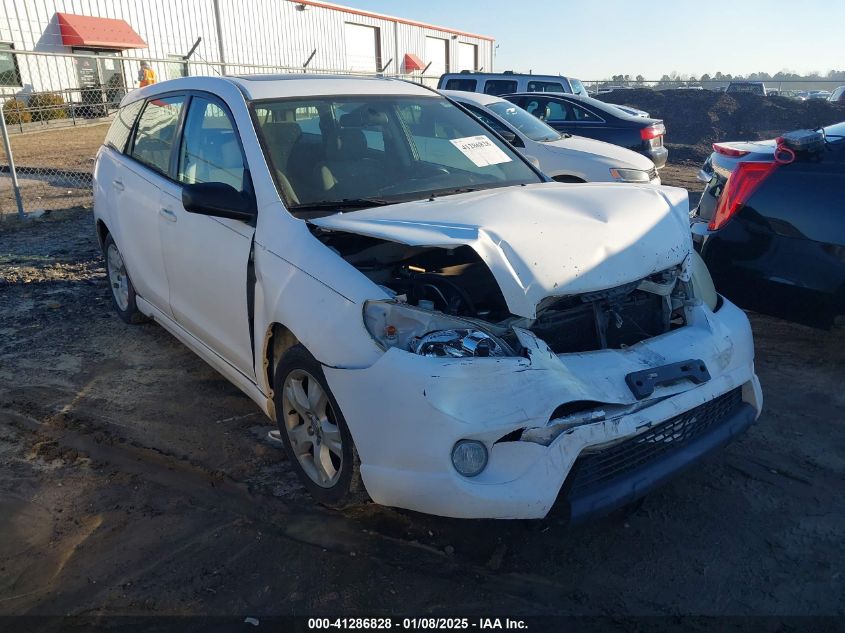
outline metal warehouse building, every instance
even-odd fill
[[[442,72],[466,70],[493,70],[493,40],[489,37],[317,1],[264,0],[3,0],[0,6],[0,94],[8,96],[45,92],[61,92],[67,101],[80,101],[80,90],[100,91],[108,103],[135,86],[141,58],[150,60],[160,80],[187,75],[263,72],[350,72],[408,76],[431,85]]]

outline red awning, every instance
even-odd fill
[[[420,58],[415,55],[411,53],[407,53],[404,57],[403,65],[406,72],[421,70],[425,68],[425,64]]]
[[[147,48],[147,44],[133,29],[127,22],[121,19],[116,19],[77,15],[64,13],[57,13],[63,45],[73,47],[85,47],[119,49],[128,49]]]

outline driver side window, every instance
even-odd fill
[[[238,191],[243,191],[245,166],[240,146],[234,126],[228,113],[215,102],[199,97],[193,97],[185,123],[183,139],[179,154],[178,181],[187,184],[214,182],[228,184]]]
[[[163,174],[168,175],[171,152],[175,139],[180,114],[185,100],[184,96],[176,96],[150,100],[146,105],[139,120],[131,154],[133,158]]]

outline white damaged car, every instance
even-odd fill
[[[315,499],[335,507],[369,498],[378,503],[453,517],[536,518],[545,516],[556,502],[577,523],[631,502],[744,431],[759,415],[763,398],[754,372],[752,335],[745,314],[715,292],[707,269],[692,249],[685,190],[634,184],[561,184],[549,181],[492,130],[435,92],[398,80],[297,75],[260,77],[196,77],[168,81],[135,91],[125,97],[96,162],[94,213],[115,307],[127,323],[154,319],[239,387],[278,425],[291,464]]]

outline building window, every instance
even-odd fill
[[[188,64],[182,55],[167,55],[168,62],[167,65],[167,79],[175,79],[189,76]]]
[[[9,43],[0,43],[0,86],[21,86],[22,84],[16,55],[12,52],[14,49],[14,45]]]

